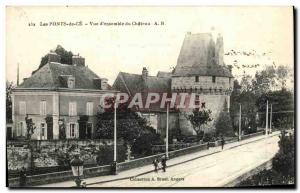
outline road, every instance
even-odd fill
[[[153,172],[140,176],[134,178],[114,181],[110,182],[88,185],[88,187],[221,187],[245,173],[255,168],[274,157],[279,148],[278,143],[279,139],[278,136],[274,136],[246,144],[230,149],[226,149],[221,152],[204,157],[168,168],[166,172],[159,171],[158,173]]]

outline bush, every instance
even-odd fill
[[[216,122],[216,126],[215,124],[216,130],[216,135],[219,136],[223,135],[224,136],[233,136],[234,134],[233,128],[232,126],[232,122],[230,116],[228,112],[222,111],[224,112],[221,112]]]
[[[152,145],[155,144],[163,144],[163,141],[161,141],[160,136],[154,132],[150,132],[152,133],[145,133],[143,134],[135,140],[131,147],[132,153],[134,156],[135,157],[143,157],[147,156],[152,155]]]
[[[112,145],[106,145],[104,146],[100,146],[98,151],[97,154],[96,160],[98,165],[110,165],[113,161],[114,150],[114,146]],[[126,146],[122,145],[118,145],[117,148],[117,162],[124,162],[126,158],[126,153],[127,149]]]
[[[216,141],[215,134],[216,133],[210,132],[209,133],[205,133],[203,138],[203,142],[212,142]]]

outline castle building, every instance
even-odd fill
[[[12,91],[12,113],[13,125],[11,134],[13,139],[26,137],[27,133],[25,118],[27,116],[34,124],[35,128],[30,139],[43,140],[68,138],[66,139],[78,138],[80,139],[93,138],[95,133],[96,115],[98,107],[101,103],[101,95],[109,93],[115,93],[108,84],[106,78],[101,78],[88,68],[85,64],[85,59],[78,55],[73,56],[71,65],[61,64],[61,57],[54,52],[48,53],[48,63],[33,73],[32,76],[26,79]]]
[[[149,92],[167,93],[171,95],[174,93],[187,93],[188,99],[194,92],[196,102],[201,103],[201,108],[211,109],[213,121],[204,129],[209,130],[214,129],[214,124],[218,117],[221,111],[225,110],[229,111],[230,103],[230,96],[233,85],[233,77],[231,67],[224,64],[223,57],[224,53],[223,38],[219,35],[215,42],[211,33],[205,33],[193,34],[188,32],[185,36],[180,52],[175,69],[171,72],[158,72],[157,76],[149,76],[146,68],[144,67],[141,75],[120,72],[117,77],[113,85],[114,89],[127,93],[131,96],[138,92],[142,92],[145,98]],[[178,102],[174,105],[176,110],[170,112],[169,126],[170,130],[180,129],[182,135],[194,135],[195,133],[190,123],[185,116],[194,109],[176,109]],[[148,109],[139,109],[142,114],[157,131],[163,133],[166,126],[166,108],[160,108],[155,104]]]

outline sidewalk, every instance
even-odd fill
[[[87,186],[95,184],[103,183],[120,180],[127,179],[134,177],[140,176],[145,174],[150,173],[154,171],[153,165],[148,165],[140,167],[121,172],[116,175],[111,175],[95,177],[84,179],[85,183],[86,181]],[[172,159],[167,161],[167,170],[171,167],[191,161],[202,157],[211,155],[222,151],[220,146],[216,147],[210,147],[209,149],[194,153],[178,157]],[[225,144],[223,152],[224,151],[225,151],[242,145],[254,142],[260,140],[264,139],[267,137],[272,137],[276,135],[280,134],[280,132],[275,132],[268,136],[264,135],[247,139],[240,142],[234,142],[229,144]],[[72,180],[68,181],[58,183],[50,184],[49,184],[38,186],[36,187],[70,187],[75,186],[75,182]]]

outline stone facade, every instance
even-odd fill
[[[43,66],[34,72],[31,77],[24,79],[24,82],[12,90],[12,117],[13,121],[12,134],[12,138],[27,138],[27,131],[25,117],[31,119],[35,127],[34,131],[31,136],[31,139],[38,140],[74,138],[87,139],[93,138],[95,133],[96,119],[96,115],[104,93],[111,95],[115,93],[107,83],[107,79],[99,77],[87,67],[85,65],[85,59],[79,56],[74,56],[72,65],[61,64],[59,55],[52,51],[48,55],[48,63]]]
[[[96,118],[96,114],[100,104],[102,95],[108,92],[103,92],[91,93],[76,91],[78,92],[64,91],[39,91],[35,90],[33,91],[25,90],[27,91],[15,90],[12,95],[13,101],[13,120],[14,124],[12,133],[13,137],[26,137],[27,132],[25,119],[26,115],[33,120],[36,128],[31,138],[32,139],[40,140],[47,139],[59,139],[59,122],[62,121],[65,126],[65,132],[66,138],[92,138],[95,132]],[[82,116],[87,116],[88,128],[82,128],[79,123],[80,117]],[[70,115],[70,103],[75,104],[74,114]],[[44,101],[46,109],[46,114],[41,113],[41,105]],[[81,129],[88,129],[88,134],[91,137],[82,135]],[[20,112],[22,103],[25,104],[26,112]],[[72,126],[69,124],[74,124],[75,126],[74,134],[70,131]],[[51,122],[47,122],[47,117],[53,118]],[[88,113],[88,102],[90,105],[90,110]]]

